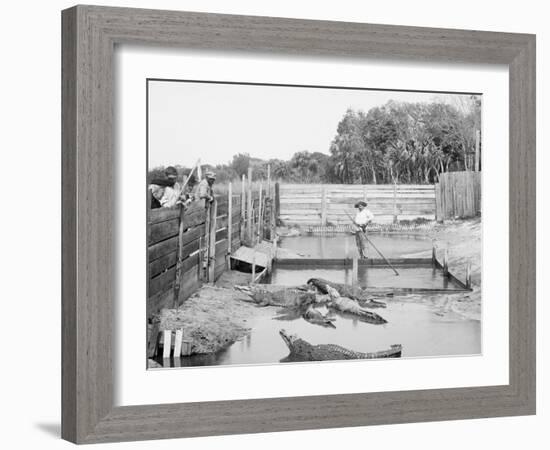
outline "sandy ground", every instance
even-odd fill
[[[442,260],[444,250],[447,248],[449,271],[463,282],[466,278],[466,269],[469,262],[471,266],[472,292],[453,295],[439,295],[426,298],[425,300],[433,303],[438,315],[445,317],[459,316],[475,320],[481,320],[481,218],[437,224],[433,229],[426,233],[432,240],[437,249],[438,260]],[[431,251],[402,255],[406,257],[430,257]]]
[[[183,329],[183,339],[191,342],[191,354],[213,353],[230,345],[239,339],[249,334],[250,330],[247,323],[249,318],[256,313],[257,307],[243,299],[249,299],[247,295],[233,289],[208,285],[204,286],[187,300],[177,309],[163,309],[160,314],[160,330],[172,330]]]

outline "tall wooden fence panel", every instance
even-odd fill
[[[375,216],[374,222],[381,223],[390,223],[398,220],[413,219],[421,217],[431,220],[435,219],[436,208],[435,201],[435,191],[433,185],[349,185],[323,184],[279,184],[279,198],[275,200],[279,205],[279,220],[285,225],[331,225],[350,224],[349,214],[354,216],[356,212],[353,205],[360,200],[366,201],[369,208]]]
[[[180,207],[155,209],[149,210],[147,243],[148,247],[148,282],[147,317],[165,307],[172,307],[175,303],[180,304],[192,294],[206,281],[215,281],[227,268],[229,255],[243,245],[243,230],[247,216],[246,203],[242,205],[242,194],[233,194],[230,212],[228,195],[216,195],[216,217],[207,217],[209,209],[205,208],[204,201],[197,201],[188,206],[182,213]],[[251,215],[254,220],[255,231],[260,220],[259,191],[252,195],[253,201]],[[262,190],[262,218],[269,218],[273,213],[271,207],[271,198],[265,199],[267,192]],[[181,255],[179,285],[179,292],[175,288],[178,269],[178,254]],[[267,225],[261,231],[261,236],[267,237],[271,231]],[[173,299],[177,291],[178,295],[177,303]]]
[[[436,207],[437,211],[436,215],[438,221],[453,219],[474,217],[481,214],[481,172],[465,171],[463,172],[449,172],[440,175],[438,184],[436,184]]]

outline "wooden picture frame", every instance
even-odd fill
[[[535,414],[535,35],[381,25],[89,6],[76,6],[62,12],[62,235],[62,438],[78,443],[87,443],[358,426],[381,424]],[[509,69],[510,176],[509,385],[495,386],[227,401],[113,407],[112,349],[114,300],[113,225],[113,170],[114,150],[113,127],[113,51],[119,42],[199,49],[231,50],[357,58],[376,57],[441,62],[457,62],[507,65]]]

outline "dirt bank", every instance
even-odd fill
[[[472,292],[454,295],[434,296],[427,299],[432,302],[437,314],[446,317],[456,315],[475,320],[481,320],[481,218],[471,219],[437,224],[433,229],[426,233],[432,240],[437,250],[438,259],[442,261],[444,249],[447,249],[449,268],[452,274],[464,281],[466,277],[467,264],[471,265]],[[426,257],[430,256],[430,251],[404,255],[406,257]]]
[[[187,300],[177,309],[163,309],[159,315],[160,323],[159,330],[172,330],[183,329],[183,339],[191,342],[191,354],[213,353],[227,347],[239,339],[249,334],[248,319],[257,312],[257,306],[242,300],[249,299],[247,295],[235,290],[208,285],[204,286]]]

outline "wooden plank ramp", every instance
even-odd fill
[[[243,262],[250,264],[254,264],[263,268],[271,267],[271,262],[273,259],[273,244],[268,241],[262,241],[253,248],[242,246],[235,251],[231,256],[231,260]]]

